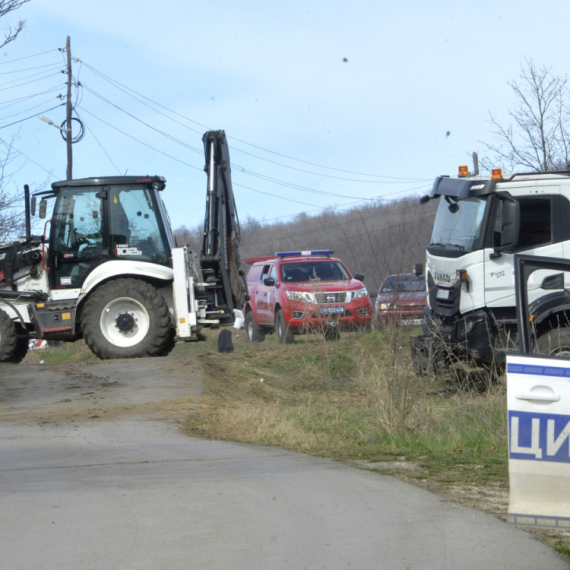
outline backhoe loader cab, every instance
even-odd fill
[[[112,260],[146,262],[171,267],[170,253],[174,246],[172,234],[159,191],[165,188],[165,180],[160,177],[115,177],[65,181],[53,184],[53,194],[55,201],[52,218],[49,227],[49,250],[48,257],[50,289],[80,289],[91,272],[103,263]]]
[[[215,236],[216,248],[194,254],[185,247],[175,247],[169,219],[160,194],[165,189],[165,179],[158,176],[128,176],[92,178],[55,182],[50,191],[37,193],[31,201],[26,187],[26,237],[0,247],[0,361],[18,362],[24,357],[30,338],[73,341],[82,338],[99,358],[159,356],[169,353],[176,340],[202,340],[201,327],[233,325],[233,309],[242,306],[246,283],[239,271],[239,229],[232,191],[226,138],[223,131],[209,131],[204,136],[208,180],[205,234]],[[43,236],[32,236],[30,219],[37,197],[42,197],[38,215],[45,217],[47,203],[53,200],[52,218],[46,221]]]

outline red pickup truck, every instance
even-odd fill
[[[249,258],[244,262],[252,265],[247,275],[248,299],[244,307],[245,327],[250,342],[262,342],[266,334],[277,332],[279,343],[291,343],[296,334],[322,331],[328,340],[338,339],[341,330],[353,330],[370,326],[373,310],[369,295],[362,282],[364,275],[358,274],[352,275],[340,260],[332,257],[333,250],[282,252],[273,256]]]

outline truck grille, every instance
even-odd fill
[[[342,303],[346,302],[347,294],[346,290],[341,292],[330,292],[316,293],[316,302],[319,304],[327,304]]]

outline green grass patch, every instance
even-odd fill
[[[281,447],[292,450],[347,461],[386,462],[402,457],[421,466],[423,477],[427,474],[446,483],[460,480],[496,481],[505,486],[507,479],[507,426],[504,387],[498,386],[483,393],[462,390],[446,379],[421,378],[412,373],[409,357],[409,329],[395,329],[362,334],[343,334],[339,342],[325,342],[317,335],[300,336],[293,345],[280,345],[269,335],[264,343],[249,344],[242,333],[234,334],[235,353],[223,356],[214,351],[201,353],[200,360],[207,373],[206,396],[211,404],[185,423],[188,432],[199,436]]]

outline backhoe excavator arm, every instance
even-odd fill
[[[217,315],[221,324],[233,323],[233,310],[242,308],[245,299],[246,289],[243,272],[240,268],[240,260],[238,250],[240,235],[239,221],[232,188],[229,152],[225,132],[219,130],[206,132],[203,137],[206,162],[205,169],[207,173],[207,196],[202,250],[200,257],[200,266],[204,280],[207,284],[208,306],[209,316]]]

